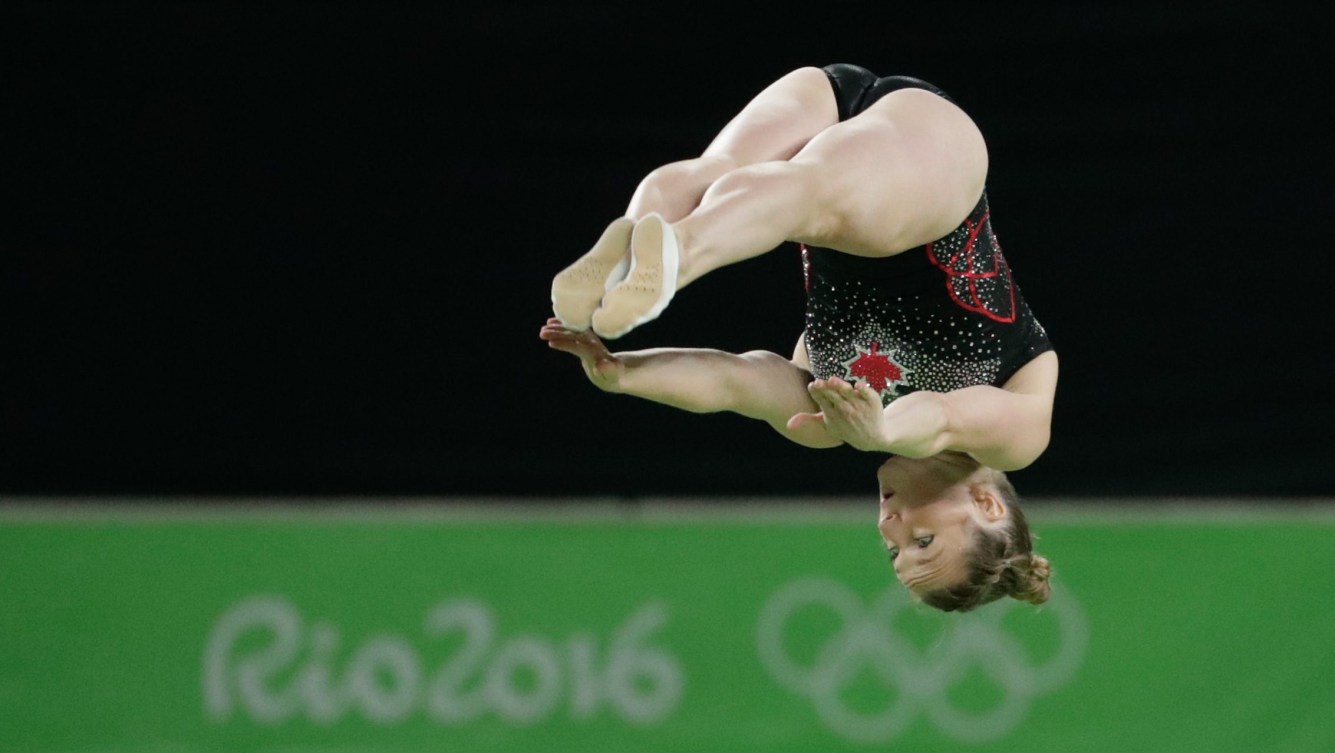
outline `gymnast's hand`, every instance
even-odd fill
[[[815,379],[808,386],[808,392],[820,409],[820,413],[800,413],[789,419],[788,428],[793,430],[812,423],[822,423],[830,435],[859,450],[874,451],[886,450],[886,438],[883,431],[883,412],[880,397],[863,379],[852,385],[838,376],[827,379]]]
[[[616,392],[620,378],[624,372],[624,363],[609,351],[599,337],[591,330],[579,332],[566,328],[558,318],[551,317],[540,331],[540,338],[548,343],[551,348],[577,356],[589,380],[600,389],[611,392]]]

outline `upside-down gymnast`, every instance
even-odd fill
[[[587,253],[554,276],[552,292],[553,315],[539,333],[551,348],[576,355],[593,384],[608,392],[632,395],[694,412],[728,411],[766,422],[791,441],[815,449],[846,445],[890,456],[879,469],[879,527],[897,576],[917,600],[944,611],[968,611],[1006,596],[1037,604],[1049,599],[1050,563],[1033,550],[1032,536],[1006,472],[1029,467],[1047,448],[1059,365],[1052,344],[1018,289],[994,233],[986,189],[988,150],[977,125],[945,92],[922,80],[903,76],[879,77],[859,65],[796,68],[764,88],[721,130],[701,155],[653,169],[638,185],[623,216],[613,220]],[[613,353],[604,344],[659,316],[678,291],[713,270],[771,251],[790,241],[801,248],[807,296],[805,326],[790,359],[764,350],[735,354],[701,348],[661,348]]]

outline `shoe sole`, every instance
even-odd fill
[[[589,252],[557,274],[552,283],[551,298],[554,315],[568,328],[574,331],[584,331],[590,327],[592,315],[602,302],[604,294],[626,277],[630,267],[629,249],[634,222],[625,217],[612,221]]]
[[[651,213],[635,224],[630,243],[630,265],[624,280],[610,290],[604,300],[604,306],[595,311],[592,318],[595,332],[605,338],[614,339],[659,316],[675,294],[679,265],[680,250],[675,235],[670,226],[658,213]],[[613,329],[608,329],[609,301],[616,307],[618,297],[633,295],[636,289],[643,294],[656,286],[653,301],[644,313],[632,317],[630,321]]]

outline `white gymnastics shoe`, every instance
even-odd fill
[[[622,336],[634,328],[658,317],[668,304],[676,291],[679,262],[679,245],[671,225],[657,212],[646,215],[634,225],[630,243],[630,266],[625,278],[606,292],[598,309],[593,312],[591,321],[594,331],[601,337],[612,339]]]

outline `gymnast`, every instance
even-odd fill
[[[1048,559],[1033,551],[1033,538],[1007,473],[1030,466],[1048,447],[1058,365],[1055,349],[1018,288],[994,232],[986,188],[989,153],[977,125],[943,90],[910,76],[879,76],[860,66],[842,63],[794,69],[757,93],[721,130],[700,156],[665,164],[642,178],[624,214],[610,223],[588,252],[555,275],[551,289],[553,313],[539,333],[552,349],[576,355],[594,386],[699,413],[727,411],[764,421],[789,440],[814,449],[843,445],[890,456],[878,469],[879,526],[897,577],[915,599],[940,610],[966,612],[1006,596],[1040,605],[1050,596]],[[737,354],[702,348],[661,348],[611,353],[605,344],[658,317],[679,290],[713,270],[774,250],[787,242],[800,248],[807,299],[804,326],[791,358],[760,350]]]

